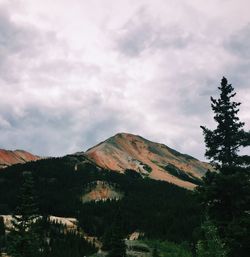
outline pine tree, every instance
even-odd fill
[[[206,150],[205,156],[209,158],[216,169],[220,170],[221,173],[226,173],[232,171],[232,169],[241,165],[242,161],[238,154],[240,147],[245,146],[249,133],[244,132],[243,127],[244,123],[240,121],[237,115],[239,111],[239,105],[242,103],[232,101],[236,94],[231,84],[228,84],[227,80],[224,76],[218,89],[220,90],[220,99],[215,99],[211,96],[211,107],[215,114],[214,119],[217,124],[217,128],[212,131],[201,125],[205,138]]]
[[[206,151],[206,155],[210,160],[217,172],[208,172],[203,180],[203,184],[198,188],[200,198],[205,207],[206,212],[218,228],[220,235],[231,249],[230,256],[237,256],[241,251],[241,257],[248,256],[248,244],[243,243],[248,236],[246,231],[250,229],[249,225],[250,214],[249,216],[250,196],[250,167],[249,156],[239,156],[239,150],[243,147],[250,146],[250,133],[243,130],[244,123],[240,121],[238,115],[240,103],[233,101],[235,94],[233,87],[227,81],[223,76],[220,88],[220,98],[217,100],[211,97],[211,104],[217,126],[215,130],[210,130],[202,126],[203,132],[205,137]],[[237,241],[243,242],[237,245]],[[248,228],[244,227],[246,224]]]
[[[13,257],[36,257],[40,255],[39,250],[39,237],[36,228],[35,223],[38,218],[38,211],[34,195],[34,184],[32,174],[29,172],[24,172],[23,175],[24,182],[21,188],[20,204],[17,208],[17,214],[13,216],[12,225],[13,226],[8,236],[7,248],[7,252]]]

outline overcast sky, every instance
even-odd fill
[[[237,92],[237,100],[242,102],[240,114],[241,119],[247,123],[245,128],[250,129],[250,0],[212,0],[208,1],[192,0],[15,0],[0,0],[0,148],[11,149],[24,149],[43,156],[57,156],[86,149],[119,132],[127,132],[137,134],[154,141],[166,144],[175,149],[202,159],[205,149],[200,125],[214,126],[210,106],[209,98],[218,94],[217,88],[223,75],[226,76]]]

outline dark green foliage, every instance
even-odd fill
[[[87,242],[79,232],[75,231],[71,231],[67,230],[65,226],[56,222],[52,222],[45,218],[44,218],[38,222],[42,229],[42,233],[41,237],[43,240],[43,252],[41,257],[81,257],[90,255],[96,252],[95,248],[92,244]]]
[[[148,165],[144,163],[143,164],[143,168],[149,173],[153,172],[152,171],[152,168]]]
[[[126,245],[124,239],[124,234],[121,225],[121,213],[120,209],[116,209],[116,213],[113,222],[110,226],[105,232],[102,240],[103,244],[103,245],[102,249],[108,251],[108,257],[125,257],[126,255]]]
[[[231,256],[235,256],[233,257],[240,256],[245,257],[249,256],[250,250],[249,237],[250,239],[250,217],[249,212],[242,215],[240,216],[234,220],[230,222],[228,226],[227,225],[226,236],[226,242],[231,248]]]
[[[102,237],[102,250],[107,251],[109,251],[111,248],[111,240],[110,240],[112,236],[113,231],[113,227],[108,227],[110,228],[107,228]]]
[[[12,225],[13,226],[7,238],[7,252],[13,257],[34,257],[39,256],[39,248],[40,250],[39,239],[35,225],[35,221],[37,218],[38,211],[35,200],[34,195],[34,184],[32,176],[30,172],[24,172],[23,175],[24,182],[21,188],[20,197],[20,202],[17,208],[17,213],[13,216]]]
[[[25,170],[22,174],[23,178],[23,183],[20,192],[19,206],[17,207],[16,214],[21,215],[24,228],[28,227],[31,223],[32,224],[34,219],[37,218],[38,214],[39,213],[35,196],[34,187],[34,182],[33,177],[31,172],[27,172]]]
[[[197,257],[210,257],[214,256],[219,257],[225,257],[227,256],[227,252],[225,248],[225,245],[220,238],[216,227],[211,221],[207,220],[206,220],[202,226],[203,235],[203,239],[198,241],[196,248],[196,251]]]
[[[198,189],[200,194],[200,199],[207,210],[211,218],[216,221],[217,224],[222,231],[229,225],[229,223],[243,216],[247,216],[247,212],[249,208],[250,201],[249,197],[250,191],[249,175],[245,173],[242,173],[235,171],[235,173],[224,175],[220,173],[210,172],[207,173],[204,179],[204,184]]]
[[[152,257],[160,257],[157,246],[155,246],[153,250]]]
[[[137,252],[146,253],[150,252],[149,248],[147,247],[149,246],[141,245],[132,245],[134,246],[130,246],[130,249]]]
[[[170,174],[183,180],[188,181],[197,185],[201,183],[201,181],[200,180],[196,178],[191,176],[190,174],[190,176],[184,171],[171,164],[169,164],[163,167],[169,174]]]
[[[145,240],[141,242],[144,243],[146,243],[152,250],[152,254],[158,254],[158,256],[163,257],[191,257],[193,256],[189,248],[185,245],[181,244],[177,244],[170,242],[166,241],[154,240]],[[212,257],[217,257],[215,256],[209,256]]]
[[[75,232],[68,232],[66,233],[62,233],[59,235],[55,236],[54,234],[52,238],[51,237],[50,246],[50,251],[44,256],[49,257],[81,257],[86,256],[92,254],[96,252],[96,249],[90,244],[84,240],[84,238]]]
[[[4,220],[2,216],[0,216],[0,257],[1,255],[2,250],[5,246],[5,227]]]
[[[237,115],[239,110],[238,107],[240,104],[232,100],[235,95],[233,87],[227,83],[227,79],[223,78],[219,90],[221,91],[219,100],[211,98],[212,104],[212,108],[215,114],[214,118],[217,124],[216,130],[212,130],[202,127],[205,138],[206,148],[206,155],[217,170],[217,172],[208,172],[204,178],[203,185],[198,188],[199,196],[204,208],[217,227],[220,235],[230,249],[229,256],[239,257],[237,256],[245,257],[249,256],[249,243],[247,237],[249,240],[250,220],[249,210],[250,202],[250,177],[249,156],[239,156],[239,150],[243,147],[250,146],[249,133],[242,130],[244,123],[240,121]]]
[[[5,229],[4,220],[2,216],[0,216],[0,237],[5,236]]]
[[[132,179],[137,179],[142,178],[141,174],[134,170],[130,169],[126,169],[124,173],[124,174],[128,176]]]
[[[124,241],[122,233],[119,227],[113,225],[110,235],[109,240],[110,240],[107,250],[107,244],[106,246],[107,251],[108,249],[108,257],[126,257],[126,248],[125,241]]]

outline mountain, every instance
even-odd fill
[[[101,168],[107,169],[121,173],[129,173],[133,176],[146,177],[157,180],[161,180],[169,182],[188,189],[192,189],[199,183],[201,178],[211,166],[208,163],[202,162],[186,154],[183,154],[163,144],[156,143],[148,140],[140,136],[126,133],[119,133],[114,136],[106,140],[91,148],[84,153],[77,153],[77,155],[85,156],[90,161],[91,161]],[[11,151],[0,149],[0,168],[4,168],[19,163],[24,163],[41,159],[41,158],[26,151],[20,150]],[[75,171],[78,168],[78,164],[75,165]]]
[[[11,151],[9,150],[0,149],[0,168],[4,168],[8,166],[10,166],[14,164],[23,163],[40,159],[40,157],[32,154],[26,151],[20,150]]]
[[[91,160],[101,167],[122,173],[135,171],[143,177],[148,177],[153,179],[166,181],[192,190],[199,182],[201,178],[211,166],[207,163],[199,161],[191,156],[181,153],[163,144],[152,142],[140,136],[126,133],[120,133],[93,147],[86,151],[85,155]]]

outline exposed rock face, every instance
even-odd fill
[[[34,161],[40,159],[40,157],[32,154],[28,152],[21,150],[10,151],[8,150],[0,149],[0,168],[2,168],[15,164],[20,163],[24,163],[30,161]]]
[[[122,173],[129,169],[133,170],[140,174],[144,177],[147,176],[152,179],[168,181],[182,187],[193,189],[196,185],[197,181],[205,174],[207,170],[212,168],[209,164],[202,162],[188,155],[179,153],[165,145],[149,141],[139,136],[125,133],[120,133],[93,147],[84,153],[93,161],[101,167]]]
[[[120,191],[116,185],[112,185],[109,183],[105,181],[96,181],[91,183],[90,183],[86,189],[85,187],[85,193],[82,197],[82,201],[83,203],[93,201],[98,201],[115,200],[119,200],[123,197],[123,193]]]

